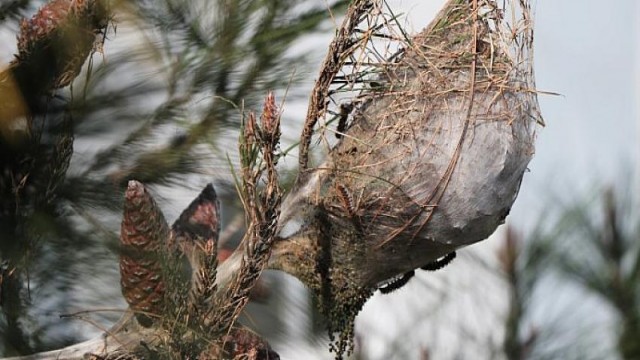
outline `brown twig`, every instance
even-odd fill
[[[327,55],[321,67],[321,71],[319,77],[316,81],[310,97],[307,114],[301,135],[299,159],[299,170],[302,174],[308,167],[309,153],[309,148],[315,127],[319,118],[323,116],[327,108],[326,100],[328,96],[329,89],[336,76],[349,56],[355,49],[352,36],[356,27],[360,22],[362,18],[372,6],[372,0],[355,0],[349,8],[340,28],[329,47]]]
[[[242,197],[249,224],[243,243],[244,256],[242,258],[242,264],[227,287],[216,299],[214,309],[208,321],[211,331],[218,334],[227,333],[248,301],[250,292],[266,265],[271,253],[271,247],[275,238],[277,221],[280,211],[280,205],[282,193],[279,185],[277,172],[275,167],[278,159],[276,152],[280,138],[280,115],[277,109],[274,96],[271,92],[266,98],[259,126],[254,115],[250,113],[243,132],[240,145],[242,164]],[[259,189],[260,180],[266,181],[263,189]]]

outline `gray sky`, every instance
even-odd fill
[[[572,1],[538,0],[536,15],[536,53],[535,60],[538,89],[561,93],[561,96],[540,96],[539,100],[547,125],[540,133],[537,145],[537,153],[530,166],[532,172],[525,177],[521,196],[514,210],[516,220],[531,214],[526,208],[538,200],[548,200],[541,192],[572,195],[592,185],[596,182],[619,184],[625,172],[633,172],[638,163],[639,142],[638,83],[638,52],[640,39],[638,35],[638,2],[633,0],[620,0],[605,4],[596,0]]]

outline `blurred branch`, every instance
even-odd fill
[[[606,188],[595,201],[581,202],[566,210],[546,234],[541,235],[547,239],[546,243],[550,245],[552,264],[571,280],[579,282],[588,292],[596,294],[618,312],[620,323],[620,332],[618,336],[618,353],[624,359],[637,359],[640,355],[640,346],[637,341],[640,336],[640,306],[637,259],[640,258],[640,248],[637,244],[639,225],[629,210],[634,208],[627,203],[632,197],[622,197],[612,188]]]
[[[530,329],[525,329],[525,315],[528,309],[528,302],[538,279],[542,278],[540,262],[544,255],[536,252],[526,253],[523,249],[523,240],[517,236],[514,229],[508,226],[504,243],[499,253],[499,258],[502,270],[505,275],[509,291],[509,308],[505,323],[505,331],[503,349],[506,358],[510,360],[524,360],[529,358],[538,337],[537,331]],[[527,330],[526,338],[522,338]]]
[[[10,20],[15,20],[19,18],[22,11],[29,7],[32,1],[30,0],[5,0],[0,5],[0,23]]]

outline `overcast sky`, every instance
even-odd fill
[[[638,2],[633,0],[619,0],[609,3],[593,0],[569,1],[539,0],[536,13],[536,53],[535,60],[538,89],[559,92],[562,96],[539,96],[543,115],[548,125],[541,131],[537,146],[537,153],[530,167],[532,171],[524,180],[522,196],[514,214],[517,220],[527,212],[525,207],[539,197],[540,192],[551,191],[570,194],[592,185],[595,181],[614,184],[624,183],[624,172],[637,172],[639,147],[638,79],[639,29],[637,23],[640,18]]]

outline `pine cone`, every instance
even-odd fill
[[[205,307],[209,304],[214,294],[217,262],[217,252],[218,238],[220,231],[220,205],[215,191],[212,185],[208,184],[203,190],[182,213],[172,226],[171,247],[186,255],[189,261],[191,284],[190,294],[191,302],[196,312],[206,311]]]
[[[124,212],[120,238],[122,249],[120,260],[121,282],[122,293],[141,324],[145,326],[151,326],[151,319],[143,313],[162,315],[164,310],[165,280],[162,267],[164,244],[168,238],[169,229],[162,213],[153,199],[140,182],[130,180],[125,197]]]
[[[109,21],[110,15],[102,0],[52,0],[46,4],[29,20],[23,19],[20,25],[20,33],[17,38],[18,44],[18,54],[12,65],[19,68],[17,76],[25,94],[32,92],[43,93],[55,88],[68,86],[79,73],[83,64],[93,48],[98,35],[104,31]]]
[[[220,229],[220,207],[216,192],[211,184],[208,184],[202,191],[182,213],[173,225],[172,229],[180,246],[187,244],[198,239],[204,240],[213,239],[217,240]]]

